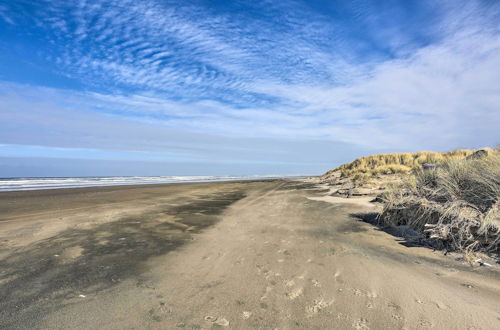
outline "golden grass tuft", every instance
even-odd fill
[[[464,159],[474,153],[476,150],[464,149],[447,152],[432,152],[424,151],[412,153],[394,153],[380,154],[363,157],[357,159],[352,162],[342,165],[324,174],[323,178],[327,177],[335,172],[340,172],[341,176],[350,178],[357,177],[363,174],[370,176],[375,176],[391,174],[405,174],[409,173],[413,170],[421,168],[423,164],[428,164],[441,165],[451,160],[457,160]],[[486,148],[490,153],[492,149]]]

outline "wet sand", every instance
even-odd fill
[[[500,273],[497,266],[474,268],[441,252],[422,247],[409,247],[404,241],[360,220],[378,209],[363,199],[356,202],[325,196],[325,190],[311,183],[287,180],[268,181],[179,184],[115,187],[104,187],[0,193],[0,328],[5,329],[309,329],[495,329],[500,327]]]

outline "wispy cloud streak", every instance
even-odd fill
[[[50,72],[78,82],[83,88],[70,90],[57,86],[28,86],[21,81],[3,82],[0,86],[0,105],[5,119],[14,122],[32,135],[41,135],[49,113],[69,121],[63,114],[66,110],[119,119],[124,128],[128,122],[155,125],[170,130],[238,138],[268,138],[337,141],[374,149],[445,149],[457,147],[473,147],[499,142],[500,106],[500,86],[497,82],[500,65],[500,6],[494,2],[474,1],[411,1],[391,6],[379,1],[340,2],[335,7],[319,6],[315,2],[281,1],[226,2],[222,5],[206,2],[108,0],[52,1],[18,1],[0,6],[0,19],[13,30],[18,25],[48,44],[46,48],[28,61],[53,64]],[[128,144],[137,148],[148,143],[138,137]],[[29,129],[20,122],[27,116],[36,121]],[[90,122],[82,119],[81,126]]]

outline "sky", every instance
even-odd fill
[[[0,177],[23,176],[186,175],[301,174],[319,174],[357,157],[374,153],[427,150],[444,151],[459,148],[476,148],[500,144],[500,1],[424,0],[386,1],[282,0],[278,1],[56,0],[0,0]]]

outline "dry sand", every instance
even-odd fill
[[[325,196],[325,191],[309,182],[274,180],[274,181],[158,185],[150,186],[92,188],[0,193],[0,328],[5,329],[294,329],[500,329],[500,273],[497,266],[472,268],[463,262],[423,247],[407,247],[405,242],[358,219],[377,209],[367,201]]]

